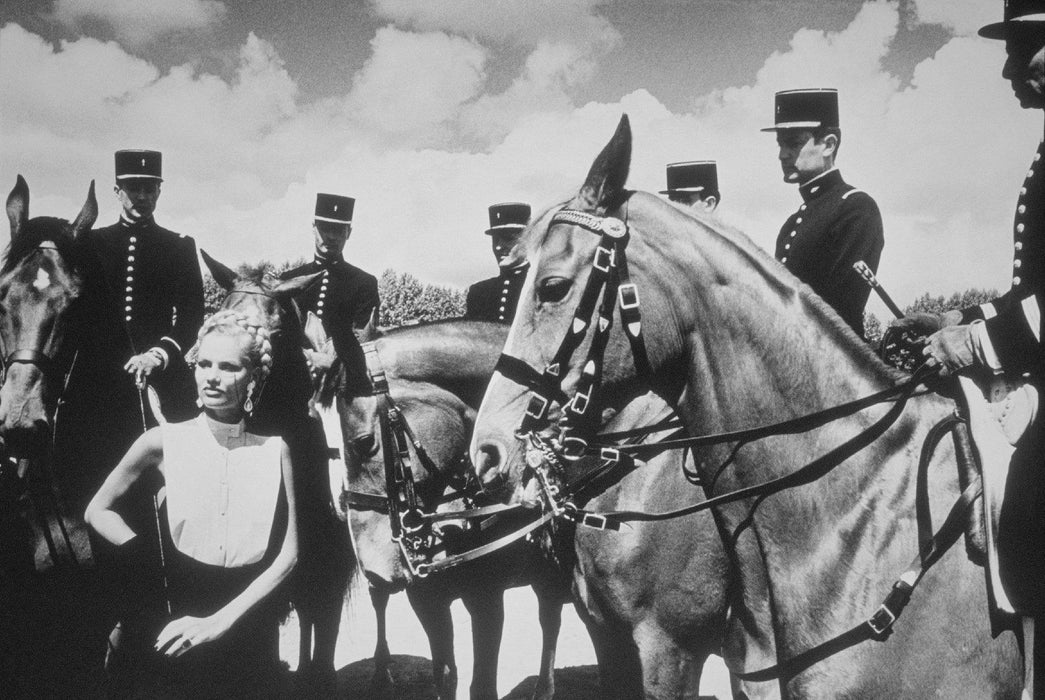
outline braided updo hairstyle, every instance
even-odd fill
[[[196,343],[189,352],[186,359],[192,364],[197,361],[200,344],[204,337],[213,333],[230,336],[245,335],[248,340],[246,346],[247,356],[254,368],[254,378],[261,382],[267,377],[273,363],[269,329],[264,326],[251,322],[245,314],[232,310],[219,310],[206,320],[200,329]]]

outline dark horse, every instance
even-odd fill
[[[892,388],[907,377],[884,365],[823,301],[742,235],[714,221],[688,215],[652,195],[624,190],[630,161],[631,131],[626,118],[593,165],[583,186],[564,208],[581,214],[552,222],[560,207],[547,211],[529,230],[533,282],[524,293],[505,350],[540,372],[550,361],[570,325],[600,241],[584,223],[603,222],[616,234],[628,230],[627,256],[631,279],[641,292],[642,325],[652,379],[640,377],[628,338],[614,325],[605,348],[600,402],[611,407],[651,384],[678,408],[690,435],[707,435],[776,423]],[[872,429],[885,432],[816,481],[715,508],[723,540],[737,564],[739,590],[732,607],[761,638],[774,639],[779,660],[788,660],[868,619],[919,550],[915,499],[918,452],[932,426],[953,411],[953,405],[933,393],[912,396],[894,424],[880,428],[894,403],[872,407],[805,432],[701,448],[694,465],[714,495],[784,476]],[[779,679],[784,697],[1019,697],[1021,684],[1019,652],[1012,636],[991,639],[983,574],[954,547],[925,576],[887,642],[865,641]],[[525,444],[515,433],[527,401],[528,389],[495,374],[477,418],[472,455],[481,478],[523,479]],[[946,512],[958,491],[953,449],[947,447],[931,460],[928,499],[931,513]],[[573,360],[563,369],[563,390],[573,391],[585,363]],[[745,665],[733,650],[726,650],[726,665],[741,671]],[[589,333],[578,351],[582,359],[593,341]]]
[[[83,483],[74,477],[70,482],[52,463],[54,421],[78,345],[76,339],[80,325],[99,321],[90,315],[99,307],[93,293],[90,259],[81,244],[98,214],[93,181],[80,213],[72,223],[54,217],[29,217],[29,187],[20,175],[6,202],[12,237],[0,271],[0,349],[4,382],[0,388],[0,684],[6,697],[66,695],[73,691],[90,694],[100,692],[106,625],[104,595],[95,569],[86,566],[91,557],[82,519],[83,500],[91,494],[64,487]]]
[[[307,275],[270,286],[263,280],[244,279],[203,252],[203,258],[216,282],[229,292],[221,307],[237,311],[270,330],[273,353],[272,369],[263,387],[258,390],[259,399],[248,421],[249,427],[259,434],[282,434],[290,446],[298,476],[296,482],[300,514],[301,550],[291,590],[301,630],[297,677],[308,693],[331,694],[334,690],[334,655],[346,589],[354,564],[350,542],[333,509],[328,481],[326,442],[321,423],[309,410],[313,389],[303,352],[303,329],[293,296],[313,282],[318,275]]]
[[[537,595],[542,636],[541,666],[533,698],[548,699],[554,695],[554,654],[561,621],[561,606],[569,595],[563,577],[537,550],[520,540],[485,556],[419,578],[413,575],[393,537],[387,510],[354,503],[352,494],[387,495],[378,399],[368,396],[338,401],[347,458],[349,521],[357,556],[368,581],[372,601],[378,620],[378,638],[375,653],[375,692],[388,692],[390,653],[384,631],[384,617],[389,595],[403,588],[429,639],[436,696],[444,700],[456,699],[457,675],[450,604],[461,598],[472,619],[473,675],[469,695],[474,700],[495,700],[498,658],[504,619],[503,592],[512,587],[531,585]],[[415,453],[412,459],[413,481],[430,513],[449,486],[464,482],[471,471],[465,457],[476,410],[508,330],[499,324],[469,321],[445,321],[397,329],[375,338],[374,347],[387,380],[389,393],[434,466],[434,473],[427,472]],[[467,532],[456,537],[462,547],[478,545]]]

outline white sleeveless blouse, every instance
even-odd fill
[[[194,420],[163,425],[163,460],[169,525],[174,544],[180,552],[202,563],[226,567],[244,566],[261,560],[268,546],[282,478],[281,462],[282,442],[279,437],[262,437],[246,432],[243,422],[233,425],[216,422],[202,414]]]

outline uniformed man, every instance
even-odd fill
[[[917,314],[901,320],[897,325],[932,334],[925,350],[930,362],[941,365],[945,375],[971,366],[1025,379],[1036,390],[1029,395],[1041,397],[1045,375],[1045,348],[1042,344],[1045,301],[1045,140],[1038,145],[1016,203],[1011,287],[1004,295],[984,305],[939,314]],[[1024,626],[1027,644],[1033,639],[1033,678],[1025,698],[1045,695],[1045,422],[1038,399],[1031,401],[1031,421],[1015,445],[1007,477],[998,530],[999,573],[1006,594],[1016,610],[1034,621]],[[985,25],[979,33],[986,38],[1005,40],[1008,57],[1001,74],[1010,81],[1022,108],[1045,110],[1045,0],[1007,0],[1002,22]]]
[[[669,200],[683,206],[705,213],[713,213],[721,198],[719,189],[716,162],[711,160],[671,163],[666,166],[667,189],[659,192],[668,196]]]
[[[355,199],[346,196],[324,193],[317,193],[312,230],[315,246],[314,261],[282,274],[283,279],[322,271],[320,279],[303,292],[298,300],[303,312],[312,312],[319,318],[328,336],[338,344],[343,343],[341,353],[350,356],[338,358],[319,349],[305,349],[311,369],[317,373],[328,371],[336,360],[342,360],[348,370],[345,391],[355,396],[370,392],[362,351],[353,331],[364,328],[379,308],[378,282],[374,276],[347,262],[342,253],[351,234]]]
[[[521,234],[528,224],[531,212],[530,204],[516,202],[493,204],[488,208],[490,227],[484,232],[490,237],[492,250],[499,268],[498,276],[475,283],[467,289],[465,318],[511,324],[514,318],[515,312],[529,265],[521,255],[518,244]]]
[[[824,88],[781,91],[775,96],[775,125],[762,130],[776,132],[779,156],[785,182],[798,184],[803,203],[781,228],[776,244],[775,257],[833,307],[862,338],[864,332],[863,313],[870,289],[851,265],[860,259],[876,272],[884,242],[882,220],[876,203],[869,195],[847,184],[835,165],[840,139],[837,90]]]

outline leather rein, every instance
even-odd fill
[[[773,493],[817,480],[881,436],[900,417],[908,401],[937,370],[922,367],[903,382],[867,396],[800,417],[768,425],[703,436],[686,437],[683,429],[658,442],[611,446],[597,440],[636,438],[682,426],[676,416],[644,428],[597,436],[599,418],[591,407],[601,381],[603,360],[616,302],[639,376],[656,389],[643,338],[638,291],[628,273],[625,249],[630,236],[625,205],[624,220],[568,209],[556,211],[548,225],[574,225],[601,237],[592,262],[591,272],[569,328],[550,364],[541,373],[520,359],[503,354],[496,367],[506,378],[529,388],[533,392],[516,436],[527,441],[526,462],[540,485],[546,513],[595,529],[619,530],[625,522],[668,520],[751,498],[756,504]],[[774,435],[803,433],[886,401],[894,404],[867,429],[807,464],[784,476],[715,496],[694,505],[666,513],[627,511],[600,513],[584,510],[577,505],[636,468],[636,456],[648,457],[666,450],[733,444],[729,456],[716,471],[716,475],[729,465],[743,445]],[[983,491],[978,479],[969,484],[954,503],[940,528],[934,534],[929,509],[927,470],[937,443],[963,419],[950,415],[932,429],[920,456],[916,501],[919,541],[918,553],[871,616],[848,631],[770,667],[736,676],[751,682],[792,676],[833,654],[869,639],[884,641],[925,573],[963,533],[966,513]],[[567,397],[561,385],[569,361],[593,324],[594,335],[573,396]],[[599,457],[600,466],[559,489],[552,477],[563,478],[567,463],[586,455]],[[550,406],[557,401],[562,408],[560,439],[548,437]]]

